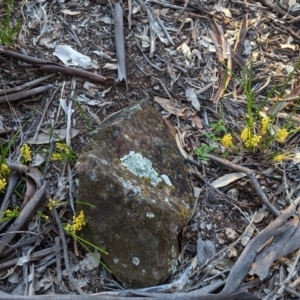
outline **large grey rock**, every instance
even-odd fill
[[[87,228],[83,233],[85,238],[95,243],[109,252],[108,256],[102,256],[114,275],[127,287],[133,288],[157,285],[162,283],[176,270],[178,250],[177,236],[190,216],[195,202],[187,178],[187,171],[184,165],[182,157],[165,124],[152,107],[146,100],[111,115],[105,120],[84,149],[77,162],[77,169],[79,176],[79,201],[89,202],[94,208],[84,205],[79,208],[85,211],[87,222]]]

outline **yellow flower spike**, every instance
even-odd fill
[[[266,134],[269,126],[270,120],[270,118],[269,117],[265,117],[261,119],[261,134],[264,135]]]
[[[286,157],[282,154],[277,154],[277,155],[273,157],[273,160],[276,162],[280,162]]]
[[[67,224],[66,226],[66,230],[71,232],[75,234],[76,232],[82,230],[82,229],[86,224],[85,216],[83,210],[81,210],[78,216],[73,216],[73,224]]]
[[[63,152],[67,153],[71,152],[70,151],[68,147],[65,143],[61,142],[57,142],[59,143],[56,143],[56,148]]]
[[[257,147],[262,137],[258,135],[253,135],[252,137],[245,142],[246,147],[249,148],[253,147]]]
[[[5,188],[7,184],[7,183],[5,178],[1,178],[0,181],[0,192],[2,192]]]
[[[63,160],[63,155],[60,153],[53,153],[51,156],[51,160],[54,161],[59,161]]]
[[[244,128],[241,134],[241,139],[244,141],[246,141],[250,139],[251,135],[251,129],[249,127],[245,127],[247,128]]]
[[[227,148],[229,148],[233,146],[232,137],[230,133],[229,133],[225,135],[224,136],[221,141],[223,146]]]
[[[276,141],[280,142],[278,143],[283,143],[286,139],[289,134],[289,133],[286,128],[284,128],[276,132],[276,136],[275,137]]]
[[[4,163],[2,163],[0,169],[0,176],[3,177],[7,177],[9,175],[10,171],[10,170],[6,164]]]
[[[21,161],[22,160],[25,162],[31,161],[31,150],[29,146],[27,145],[29,144],[23,144],[23,145],[20,150],[21,157]]]

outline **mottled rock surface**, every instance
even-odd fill
[[[175,142],[170,136],[167,128],[161,117],[157,114],[150,103],[145,100],[112,115],[102,123],[97,131],[93,133],[91,141],[87,144],[77,162],[77,169],[79,176],[79,190],[78,200],[88,202],[96,207],[80,206],[85,212],[87,221],[87,228],[83,233],[88,240],[97,244],[109,252],[108,256],[102,256],[114,275],[127,287],[133,288],[157,285],[162,283],[176,270],[178,251],[177,236],[185,223],[191,215],[194,203],[183,160]]]

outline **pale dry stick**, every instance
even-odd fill
[[[52,77],[56,75],[54,74],[50,74],[45,76],[44,76],[29,82],[25,83],[25,84],[14,87],[13,88],[0,90],[0,96],[5,95],[6,95],[18,92],[29,88],[39,84],[46,80],[51,78]]]
[[[55,121],[54,126],[58,121],[58,120],[61,108],[61,107],[60,103],[58,106],[58,110]],[[60,99],[63,99],[63,95],[65,87],[65,81],[63,81],[63,84],[61,90],[61,94]],[[52,128],[54,128],[53,126]],[[52,136],[51,137],[52,139]]]
[[[132,22],[132,0],[128,0],[128,26],[129,30],[131,30]]]
[[[166,37],[170,43],[174,46],[175,46],[175,45],[172,39],[163,23],[159,15],[159,13],[156,17],[156,19],[161,27]]]
[[[42,116],[40,121],[36,129],[36,130],[35,134],[33,138],[33,142],[35,142],[44,119],[48,111],[49,106],[52,102],[57,93],[59,88],[60,88],[58,85],[52,94],[50,98],[47,102],[44,108]]]
[[[29,279],[30,277],[31,281],[29,281],[28,291],[28,295],[35,295],[35,284],[36,284],[35,280],[36,278],[35,273],[34,262],[32,262],[30,266],[30,270]]]
[[[68,104],[67,124],[66,137],[66,143],[68,147],[71,147],[71,132],[72,128],[71,127],[72,107],[73,99],[75,94],[76,84],[76,80],[73,78],[71,82],[72,89],[71,91],[70,100]],[[67,162],[68,175],[69,183],[69,193],[70,203],[74,216],[76,211],[75,211],[73,195],[72,193],[73,183],[72,179],[71,170],[69,162]]]
[[[35,88],[25,91],[17,92],[19,93],[9,94],[4,96],[0,96],[0,104],[16,101],[26,98],[28,98],[44,92],[49,90],[50,89],[51,89],[55,86],[52,84],[47,84],[47,85]]]
[[[67,117],[66,140],[66,145],[69,147],[71,147],[71,127],[72,109],[73,100],[75,93],[76,85],[76,81],[73,76],[71,83],[71,92],[70,99],[68,104],[67,113]]]
[[[149,23],[150,33],[150,46],[149,57],[152,58],[154,54],[155,50],[155,33],[153,29],[153,17],[151,12],[149,8],[145,3],[143,0],[137,0],[139,3],[143,8],[147,15]]]
[[[203,88],[199,90],[196,90],[195,93],[198,94],[202,94],[203,93],[213,86],[213,82],[212,82],[208,84]]]
[[[259,183],[255,176],[253,171],[252,170],[245,167],[234,164],[229,161],[215,156],[211,154],[207,154],[208,158],[229,168],[238,171],[245,173],[249,177],[251,182],[261,199],[268,209],[274,216],[279,217],[280,213],[269,201],[267,197],[261,188]]]
[[[63,249],[64,259],[66,269],[70,283],[78,293],[78,294],[83,295],[85,294],[75,280],[73,276],[72,271],[70,267],[69,259],[68,254],[68,250],[65,236],[62,224],[60,219],[56,208],[53,208],[52,211],[53,214],[58,227],[62,244]]]
[[[118,2],[116,2],[115,5],[114,23],[115,29],[115,38],[116,50],[116,54],[118,65],[118,81],[120,82],[124,80],[125,80],[126,86],[127,86],[126,62],[125,53],[124,33],[123,16],[123,10],[121,4]]]
[[[60,237],[57,236],[55,239],[55,243],[56,251],[55,250],[56,256],[56,268],[57,276],[56,282],[59,287],[61,286],[62,282],[61,262],[61,250]]]
[[[284,285],[284,290],[288,293],[289,293],[294,296],[298,298],[299,300],[300,298],[300,293],[298,293],[295,291],[285,286]]]
[[[28,261],[25,261],[23,265],[22,264],[22,269],[23,285],[24,287],[23,294],[28,295]],[[24,247],[23,250],[21,252],[21,256],[24,257],[28,256],[28,253],[25,253]]]

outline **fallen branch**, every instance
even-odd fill
[[[34,80],[30,82],[28,82],[22,85],[7,89],[0,90],[0,96],[5,95],[11,94],[14,93],[30,88],[43,82],[48,79],[49,79],[54,76],[54,74],[51,74],[44,76]]]
[[[40,206],[43,200],[43,196],[49,184],[46,180],[42,186],[39,190],[38,189],[34,195],[17,217],[11,225],[4,236],[0,239],[0,255],[5,249],[13,239],[15,237],[16,233],[12,233],[19,230],[22,228],[22,227],[38,209]]]
[[[17,93],[5,95],[0,97],[0,104],[6,103],[9,102],[17,101],[22,99],[31,97],[44,92],[54,87],[55,86],[51,84],[47,84],[47,85],[39,87],[25,91],[22,91]]]
[[[101,82],[114,83],[114,79],[112,78],[103,76],[86,71],[81,69],[69,67],[41,59],[25,55],[9,50],[0,47],[0,54],[6,55],[11,57],[17,60],[31,64],[35,67],[40,71],[57,72],[74,76],[77,76],[90,79],[97,82]]]

